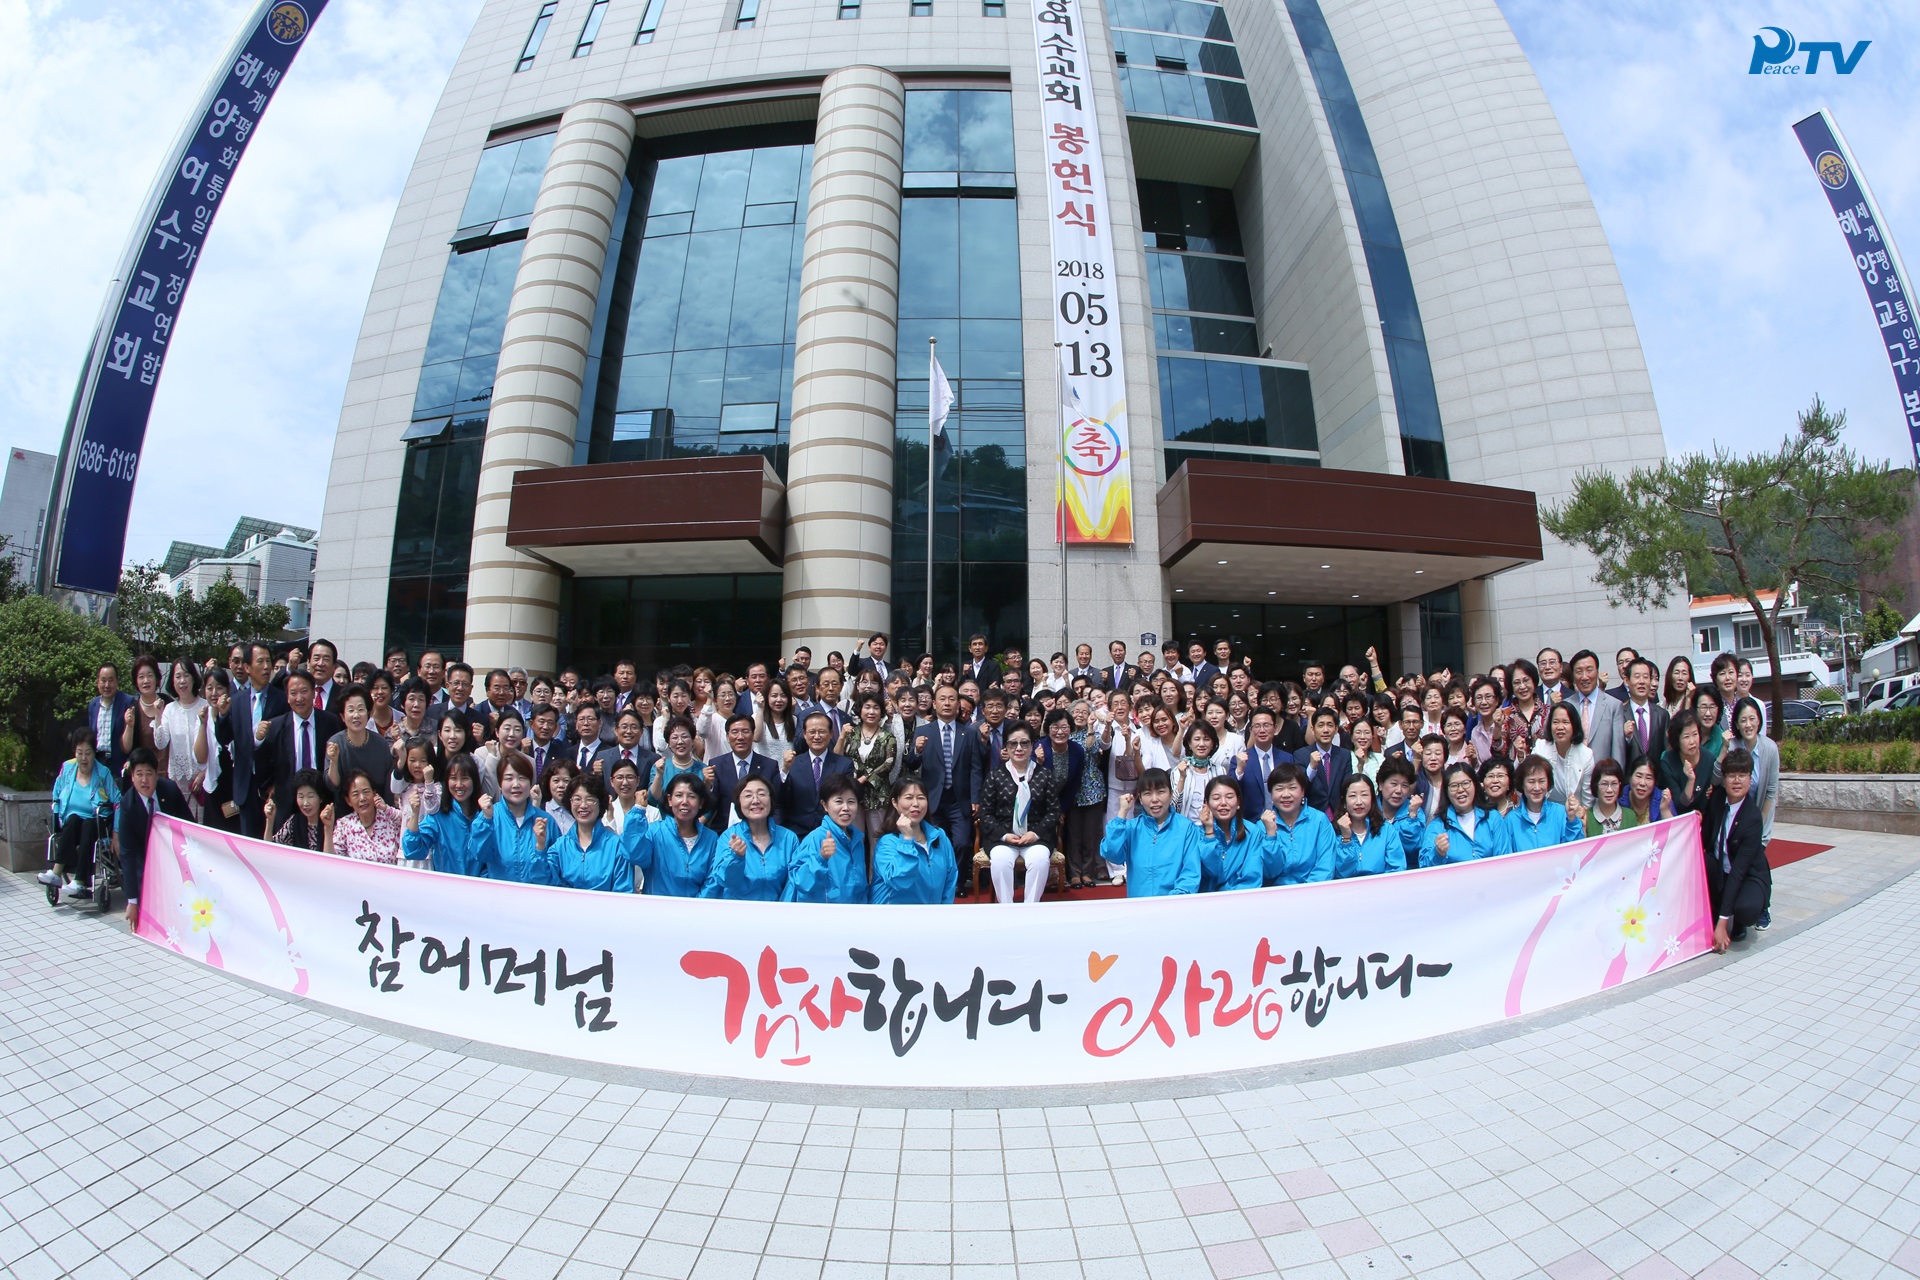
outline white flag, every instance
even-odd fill
[[[945,431],[945,425],[955,397],[948,380],[930,344],[930,373],[929,406],[930,442],[933,452],[933,459],[936,472],[942,471],[951,450],[951,442]]]

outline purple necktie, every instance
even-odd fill
[[[814,784],[817,792],[822,780],[822,759],[817,755],[813,757],[812,768]]]

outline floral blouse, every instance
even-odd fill
[[[334,852],[339,855],[360,860],[395,865],[401,860],[402,817],[397,809],[382,804],[377,807],[373,826],[370,831],[351,810],[336,820],[334,831]]]
[[[1536,700],[1533,714],[1529,716],[1522,715],[1517,708],[1509,704],[1501,710],[1505,741],[1504,746],[1508,759],[1516,765],[1532,753],[1535,743],[1546,738],[1549,705],[1543,701]]]

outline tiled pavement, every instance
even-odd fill
[[[1325,1063],[1293,1080],[1241,1090],[1214,1078],[1148,1101],[1062,1089],[1057,1105],[947,1110],[934,1094],[910,1109],[700,1096],[450,1052],[247,987],[136,942],[94,915],[49,910],[32,882],[0,876],[0,1267],[8,1275],[432,1276],[889,1277],[1230,1277],[1253,1276],[1710,1277],[1920,1275],[1920,1097],[1919,877],[1920,839],[1782,828],[1837,848],[1778,872],[1774,931],[1725,960],[1694,961],[1681,979],[1430,1053]]]

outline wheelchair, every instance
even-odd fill
[[[113,846],[114,824],[114,806],[102,803],[95,812],[98,834],[93,852],[93,869],[91,903],[102,915],[110,910],[114,893],[123,889],[120,863]],[[58,833],[57,829],[49,832],[46,848],[47,867],[51,869],[55,862]],[[49,906],[59,906],[62,884],[44,886]],[[75,906],[83,905],[87,899],[68,899]]]

